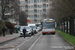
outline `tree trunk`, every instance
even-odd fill
[[[67,25],[66,28],[66,33],[68,33],[68,20],[66,24]]]
[[[73,18],[70,18],[69,22],[70,20],[70,35],[73,35],[74,33],[74,22]]]
[[[64,21],[63,25],[64,23],[63,32],[65,32],[65,22]]]
[[[74,34],[73,34],[75,37],[75,18],[74,21]]]
[[[60,23],[60,27],[59,25],[61,32],[62,30],[62,23]]]
[[[5,9],[2,5],[2,19],[4,19],[4,13]]]
[[[61,24],[57,23],[57,30],[60,30],[60,25]]]

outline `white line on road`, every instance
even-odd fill
[[[32,38],[33,38],[33,35],[30,39],[26,39],[26,41],[25,41],[16,47],[17,48],[18,48],[28,41]]]
[[[33,35],[30,39],[27,39],[22,43],[15,48],[16,50],[18,48],[28,41],[34,37]],[[38,33],[36,36],[39,35]]]
[[[43,35],[40,35],[40,36],[31,46],[28,50],[31,50],[32,48],[41,37]]]

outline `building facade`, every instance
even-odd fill
[[[24,11],[25,13],[25,0],[20,0],[20,11]]]
[[[50,8],[50,0],[20,0],[22,1],[21,4],[21,9],[25,11],[26,14],[28,14],[28,19],[30,19],[30,23],[39,23],[43,20],[41,19],[47,18],[48,15],[47,14]],[[23,3],[23,1],[24,1],[24,2]]]

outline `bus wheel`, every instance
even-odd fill
[[[55,33],[51,33],[54,35],[55,35]]]
[[[44,33],[41,34],[46,35]]]

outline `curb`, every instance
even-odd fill
[[[74,45],[71,43],[61,35],[58,33],[58,35],[64,39],[69,45],[74,46],[74,50],[75,50],[75,45]]]
[[[20,36],[13,38],[12,39],[1,42],[0,43],[0,44],[13,40],[19,38]]]

